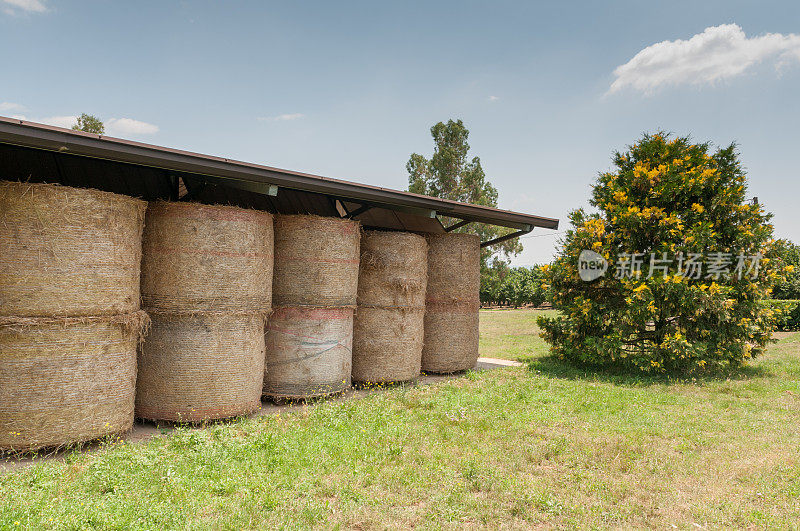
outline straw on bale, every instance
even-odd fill
[[[425,333],[422,360],[422,371],[436,373],[450,373],[466,370],[475,366],[478,356],[478,343],[479,335],[478,324],[480,273],[480,241],[477,235],[456,233],[429,235],[428,264],[428,279],[426,295]]]
[[[423,334],[427,265],[427,243],[423,237],[409,233],[366,231],[362,234],[360,271],[358,291],[358,307],[354,320],[352,381],[359,383],[403,382],[415,379],[420,373],[423,342]]]
[[[398,232],[364,231],[361,241],[361,259],[358,284],[358,306],[425,308],[427,264],[427,244],[424,237],[410,233]]]
[[[146,203],[130,197],[89,189],[81,189],[55,185],[0,181],[0,316],[93,316],[129,313],[138,310],[140,302],[139,281],[142,230]]]
[[[259,409],[265,362],[264,329],[264,314],[252,313],[203,313],[185,314],[156,312],[151,312],[152,323],[147,337],[140,350],[136,398],[136,416],[146,419],[191,422],[231,417],[250,413]]]
[[[275,260],[273,298],[275,306],[355,307],[358,279],[360,231],[358,221],[305,215],[275,215]]]
[[[80,318],[0,318],[0,451],[25,451],[48,447],[61,447],[127,431],[133,424],[136,372],[136,349],[142,328],[147,324],[147,316],[143,311],[124,315]]]
[[[357,383],[379,383],[402,382],[415,380],[420,374],[424,332],[424,308],[382,308],[361,306],[357,309],[354,322],[352,380]]]
[[[142,300],[145,307],[167,310],[220,311],[268,311],[271,305],[273,254],[273,226],[272,215],[266,212],[227,206],[210,206],[193,203],[155,202],[148,206],[144,233],[142,271]]]
[[[479,343],[479,303],[452,304],[440,305],[429,304],[426,310],[424,321],[425,330],[422,363],[422,370],[426,372],[444,374],[462,371],[473,368],[477,364]]]
[[[353,323],[353,310],[345,308],[321,308],[285,307],[276,309],[269,318],[266,335],[266,346],[267,352],[263,391],[264,395],[280,399],[303,399],[334,394],[349,387],[351,380]]]
[[[479,302],[480,278],[480,240],[477,235],[462,233],[428,234],[428,277],[426,297],[427,301],[443,302],[458,301],[470,301]]]

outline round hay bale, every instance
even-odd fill
[[[352,377],[353,382],[365,384],[378,383],[403,382],[416,379],[420,375],[424,330],[424,308],[380,308],[358,306],[354,320]]]
[[[81,189],[55,185],[0,181],[0,316],[93,316],[130,313],[140,309],[139,280],[142,229],[146,203],[135,198],[89,189]]]
[[[428,277],[426,297],[428,301],[440,302],[457,301],[479,301],[480,279],[480,240],[478,235],[458,233],[428,235]]]
[[[355,307],[358,281],[360,231],[358,222],[344,219],[303,215],[275,215],[275,260],[273,298],[275,306]]]
[[[429,236],[428,265],[428,279],[426,295],[425,333],[422,360],[422,371],[435,373],[451,373],[473,368],[477,362],[479,332],[480,244],[479,236],[468,234],[452,233]]]
[[[426,310],[424,321],[424,344],[422,358],[422,371],[440,374],[447,374],[467,370],[475,367],[479,354],[479,303],[465,303],[461,305],[450,303],[446,305],[429,304]]]
[[[221,311],[268,311],[271,306],[273,255],[273,222],[271,213],[228,206],[211,206],[194,203],[154,202],[148,206],[143,241],[142,282],[142,299],[144,307],[164,310]]]
[[[136,376],[136,349],[141,329],[147,318],[143,311],[130,314],[104,318],[57,318],[0,319],[0,451],[28,451],[48,447],[61,447],[127,431],[132,427]]]
[[[283,307],[275,310],[269,318],[266,334],[266,344],[267,352],[263,394],[278,399],[304,399],[334,394],[349,388],[351,381],[353,318],[353,310],[345,308],[319,308]]]
[[[264,342],[264,314],[254,313],[245,314],[219,313],[176,314],[151,311],[152,324],[140,351],[136,398],[136,416],[145,419],[191,422],[225,418],[251,413],[259,409],[264,370],[265,353]]]
[[[424,237],[404,232],[364,231],[361,240],[361,258],[358,285],[358,304],[366,306],[424,308],[427,276],[427,244]]]

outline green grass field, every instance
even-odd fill
[[[537,318],[542,315],[553,316],[558,312],[551,310],[512,309],[494,309],[490,310],[482,310],[480,314],[480,356],[520,361],[526,360],[533,356],[545,356],[548,351],[548,344],[539,337],[539,329],[537,325]]]
[[[436,385],[389,389],[358,400],[328,402],[279,416],[239,420],[202,429],[182,429],[141,444],[111,443],[97,453],[71,453],[64,462],[47,462],[0,476],[0,528],[113,529],[188,529],[341,528],[372,529],[419,527],[444,528],[552,527],[765,528],[796,528],[800,519],[800,334],[781,334],[780,341],[751,366],[728,378],[684,382],[588,373],[550,360],[531,328],[536,310],[483,312],[482,355],[532,358],[532,368],[508,368],[476,373]]]

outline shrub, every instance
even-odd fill
[[[556,355],[563,359],[598,365],[615,365],[648,372],[685,373],[736,366],[760,353],[769,340],[774,320],[772,310],[761,303],[777,276],[776,261],[762,255],[770,253],[772,226],[761,206],[746,202],[746,178],[733,145],[709,154],[710,144],[692,144],[687,137],[675,138],[661,133],[646,135],[624,153],[614,153],[614,170],[600,174],[593,187],[591,203],[599,211],[590,215],[579,209],[570,215],[573,228],[567,232],[556,260],[546,273],[555,308],[561,310],[561,317],[540,319],[543,335]],[[608,271],[593,282],[581,281],[577,259],[583,250],[595,251],[608,261]],[[698,256],[691,257],[690,252],[712,260],[721,252],[729,261],[727,273],[702,268],[697,278]]]
[[[800,299],[800,245],[795,244],[787,240],[777,240],[773,246],[772,251],[776,258],[784,265],[791,266],[788,270],[778,278],[772,292],[772,299]]]
[[[775,321],[774,330],[781,331],[796,331],[800,330],[800,300],[782,300],[768,299],[762,301],[762,305],[772,311],[775,316]]]

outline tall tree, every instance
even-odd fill
[[[469,132],[461,120],[450,120],[446,123],[440,122],[434,125],[430,131],[435,143],[434,153],[429,159],[422,155],[413,152],[406,166],[409,176],[409,191],[416,193],[484,206],[497,207],[498,191],[487,179],[478,156],[468,159],[469,146],[468,141]],[[490,261],[504,261],[522,251],[522,244],[516,238],[482,250],[482,282],[489,273]],[[484,241],[513,232],[511,229],[476,223],[472,223],[455,231],[476,234]],[[446,217],[441,217],[443,224],[448,225],[459,221]]]
[[[98,118],[92,115],[82,113],[77,119],[77,123],[72,128],[73,130],[99,134],[104,134],[105,131],[103,122]]]

